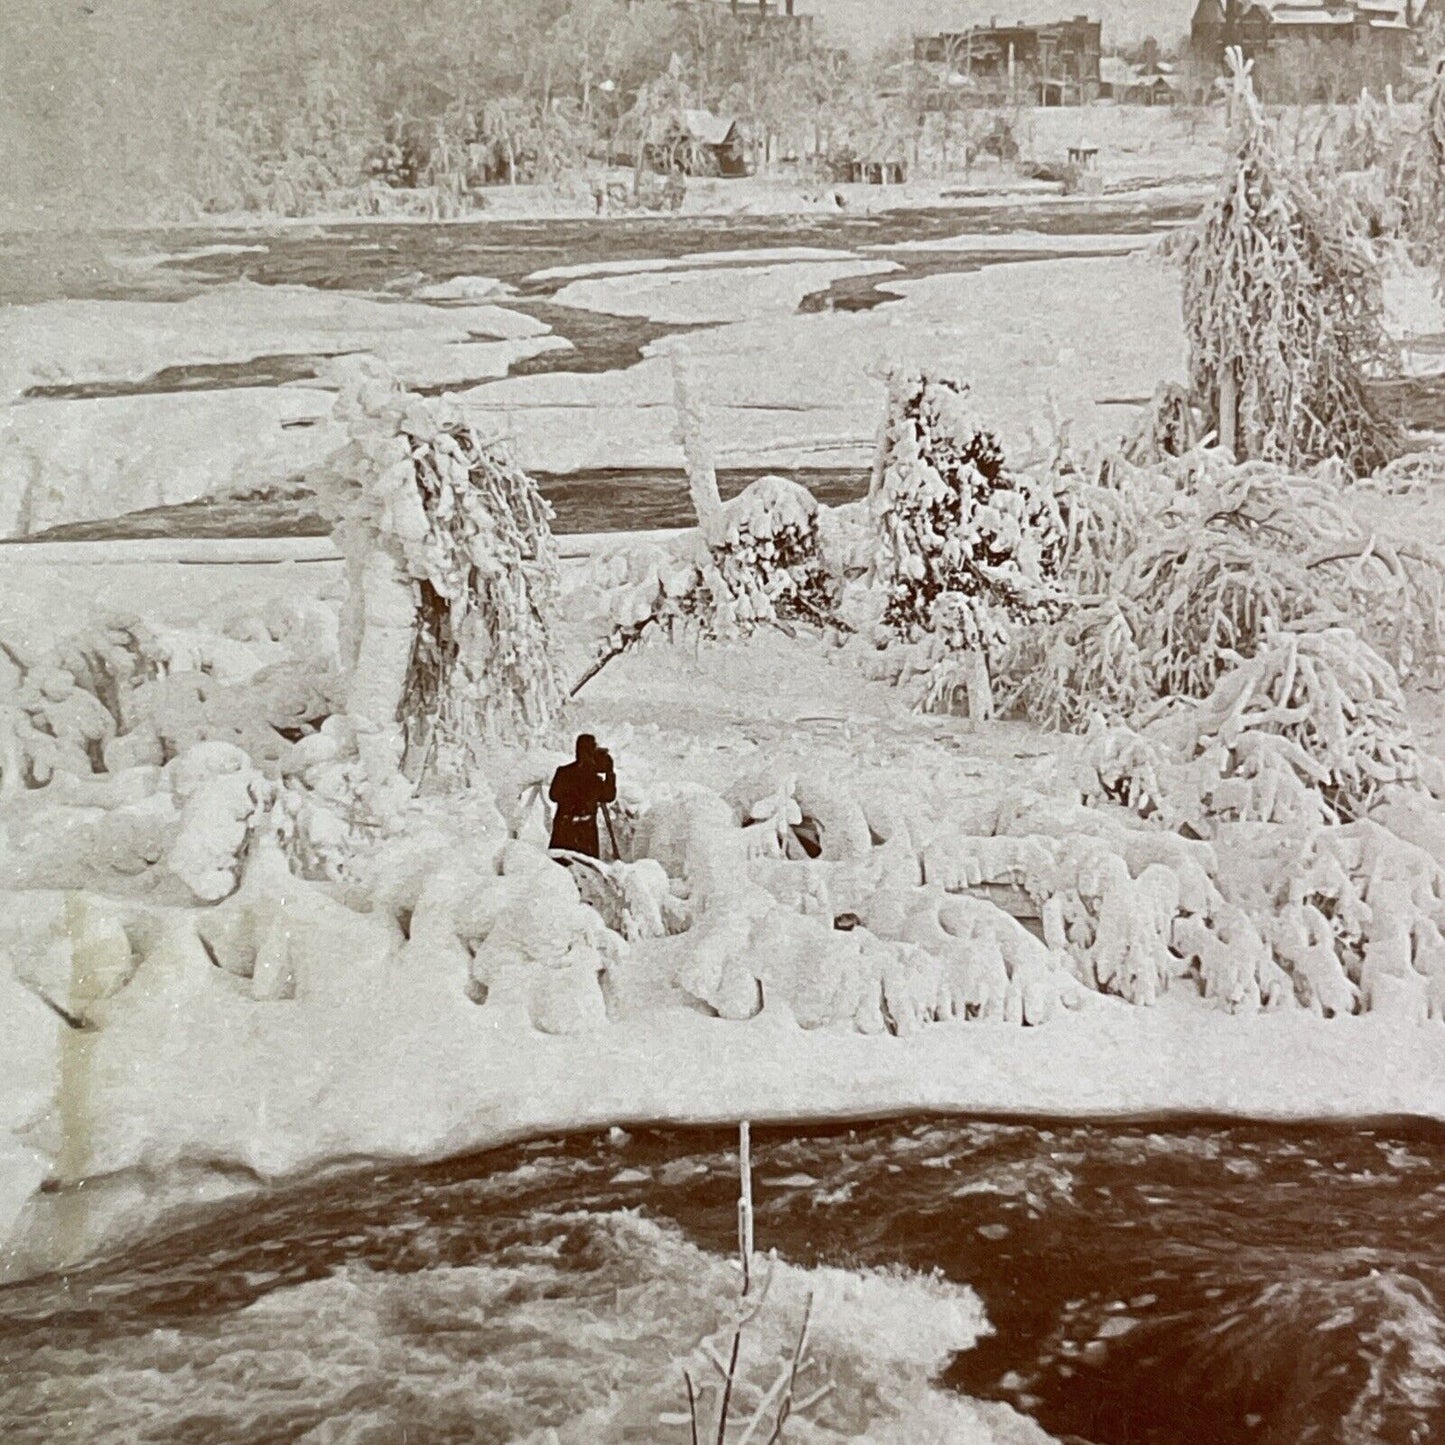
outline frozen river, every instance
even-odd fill
[[[557,296],[578,269],[657,266],[688,258],[686,270],[736,280],[779,265],[779,256],[832,256],[837,264],[887,261],[892,270],[819,278],[796,301],[796,314],[870,311],[896,304],[900,294],[886,287],[995,266],[1094,254],[1111,237],[1146,239],[1193,216],[1197,203],[1135,197],[1076,204],[1031,203],[910,210],[861,216],[604,219],[431,225],[361,223],[255,230],[191,230],[106,237],[104,267],[47,268],[34,253],[35,244],[0,237],[0,303],[181,301],[238,280],[402,303],[424,300],[442,314],[467,302],[435,300],[436,289],[460,277],[492,277],[506,289],[495,301],[546,326],[571,345],[517,358],[507,372],[514,379],[567,373],[586,378],[635,366],[651,344],[670,335],[715,329],[719,323],[669,322],[561,302]],[[167,395],[323,387],[334,355],[297,348],[223,361],[178,361],[141,375],[75,375],[31,382],[22,395],[28,402],[123,402]],[[591,532],[685,525],[693,519],[682,473],[672,467],[633,463],[625,445],[616,465],[532,469],[556,509],[559,532]],[[326,527],[294,488],[258,501],[186,501],[114,520],[80,518],[45,538],[315,535]],[[866,466],[789,466],[827,503],[850,500],[866,487]],[[769,468],[725,463],[721,483],[726,496]],[[756,405],[777,415],[797,411],[795,398],[763,385]],[[462,390],[487,378],[452,377],[423,391]],[[964,230],[971,239],[964,249],[907,249],[945,244]],[[774,363],[759,354],[760,375]]]
[[[887,1270],[922,1312],[946,1292],[975,1293],[994,1332],[942,1362],[938,1388],[1013,1403],[1057,1438],[1103,1445],[1423,1444],[1445,1431],[1445,1139],[1436,1126],[1268,1126],[1185,1121],[1113,1124],[923,1121],[816,1130],[763,1129],[754,1136],[758,1244],[803,1269]],[[645,1130],[538,1142],[428,1167],[354,1173],[210,1211],[90,1270],[0,1290],[0,1433],[6,1441],[511,1441],[576,1420],[598,1402],[679,1380],[679,1360],[728,1305],[722,1261],[735,1242],[736,1159],[729,1133]],[[839,1408],[870,1365],[819,1339],[820,1365],[838,1374]],[[887,1301],[858,1299],[860,1336]],[[682,1427],[658,1423],[640,1439],[685,1440]],[[818,1419],[847,1432],[825,1403]]]
[[[103,239],[103,266],[45,266],[34,241],[0,237],[0,301],[76,303],[100,336],[106,334],[109,302],[165,302],[234,294],[240,313],[257,293],[216,292],[235,282],[367,307],[370,326],[403,307],[426,328],[476,314],[475,277],[501,285],[488,299],[521,325],[549,333],[484,375],[469,375],[464,355],[495,366],[488,346],[410,338],[440,371],[417,390],[464,394],[484,426],[515,427],[562,532],[620,531],[687,525],[693,516],[670,436],[670,385],[656,373],[656,343],[691,334],[712,391],[724,496],[769,469],[793,472],[829,504],[856,498],[866,487],[867,413],[877,401],[863,378],[877,348],[941,345],[1016,423],[1037,424],[1062,388],[1078,406],[1127,428],[1172,359],[1141,354],[1116,314],[1138,292],[1129,285],[1070,321],[1071,283],[1014,281],[982,295],[982,312],[958,286],[980,272],[1105,279],[1096,258],[1141,244],[1190,218],[1198,203],[1140,193],[1129,197],[971,205],[847,216],[606,219],[446,224],[346,224],[132,233]],[[294,457],[297,476],[322,438],[337,357],[358,343],[339,329],[331,350],[301,321],[258,331],[253,351],[238,338],[215,351],[179,322],[167,345],[126,366],[111,340],[88,370],[85,345],[38,365],[20,391],[19,430],[25,439],[11,467],[16,487],[36,477],[64,496],[92,485],[66,476],[93,427],[107,428],[119,520],[98,503],[54,503],[31,530],[48,540],[141,537],[307,536],[325,533],[303,486],[268,471],[259,487],[246,486],[251,453],[264,444]],[[1445,427],[1445,381],[1386,383],[1387,401],[1417,427]],[[175,416],[197,458],[165,457],[161,437]],[[199,469],[218,469],[219,501],[194,496]],[[1137,325],[1172,333],[1177,317],[1156,318],[1146,304]],[[146,311],[143,325],[167,327],[165,305]],[[157,450],[163,477],[132,459]],[[681,305],[663,283],[669,267],[683,294]],[[836,325],[810,330],[819,313],[835,313]],[[206,436],[231,436],[218,454]],[[248,412],[244,397],[272,400]]]

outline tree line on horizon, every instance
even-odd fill
[[[478,188],[492,183],[580,182],[612,162],[642,166],[645,137],[652,120],[694,105],[740,120],[754,169],[768,170],[785,156],[821,173],[829,156],[923,153],[943,172],[970,162],[998,117],[937,110],[936,83],[900,51],[864,56],[823,44],[806,26],[741,24],[722,7],[678,6],[659,0],[387,0],[216,0],[207,6],[163,0],[11,0],[0,22],[0,139],[12,169],[11,219],[97,224],[171,220],[246,212],[292,216],[354,208],[367,188],[427,189],[451,212],[467,209]]]

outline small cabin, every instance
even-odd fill
[[[661,171],[739,177],[748,174],[740,129],[735,118],[717,115],[704,109],[686,108],[653,117],[647,132],[647,151],[650,164]]]
[[[881,185],[903,184],[907,177],[907,162],[901,158],[863,158],[855,157],[849,163],[848,181],[859,183]]]

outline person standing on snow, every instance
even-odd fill
[[[599,747],[593,735],[583,733],[576,740],[574,761],[559,768],[554,775],[548,795],[557,807],[549,847],[596,857],[600,856],[597,810],[616,799],[616,782],[611,754]]]

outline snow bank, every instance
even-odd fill
[[[544,335],[550,328],[531,317],[493,305],[437,307],[407,302],[383,301],[305,286],[269,286],[243,281],[212,287],[183,302],[119,301],[59,301],[0,309],[0,353],[7,357],[5,378],[17,393],[28,386],[107,380],[140,380],[168,367],[245,361],[270,355],[413,352],[423,337],[432,348],[482,339],[512,341]]]
[[[247,389],[65,401],[41,400],[18,403],[6,409],[0,444],[0,536],[24,535],[64,522],[114,516],[127,511],[185,502],[224,490],[243,490],[279,485],[320,462],[341,443],[342,433],[329,422],[330,394],[305,388]]]
[[[1150,1010],[1102,1000],[1030,1031],[996,1021],[934,1026],[908,1039],[801,1030],[766,1014],[748,1023],[728,1023],[673,1008],[570,1038],[497,1027],[455,987],[391,969],[387,988],[344,990],[330,1003],[252,1001],[239,981],[187,942],[183,954],[155,951],[88,1048],[83,1099],[84,1145],[72,1134],[66,1166],[45,1148],[44,1169],[61,1194],[30,1195],[11,1239],[6,1269],[12,1276],[92,1252],[195,1193],[183,1165],[211,1164],[224,1176],[246,1169],[270,1180],[295,1176],[339,1158],[433,1158],[532,1133],[654,1119],[686,1122],[862,1116],[905,1110],[1081,1115],[1179,1110],[1272,1118],[1409,1114],[1445,1117],[1445,1075],[1438,1026],[1403,1030],[1371,1015],[1324,1022],[1298,1010],[1240,1019],[1175,1002]],[[5,1182],[12,1197],[23,1193],[45,1134],[31,1127],[13,1144]],[[56,1234],[61,1203],[71,1211],[69,1235]]]
[[[737,321],[747,318],[794,311],[804,296],[827,288],[835,279],[880,274],[900,269],[894,261],[849,259],[838,261],[800,261],[787,264],[655,272],[634,271],[627,275],[575,280],[558,291],[554,299],[557,304],[625,316],[641,316],[659,322],[682,324]]]

